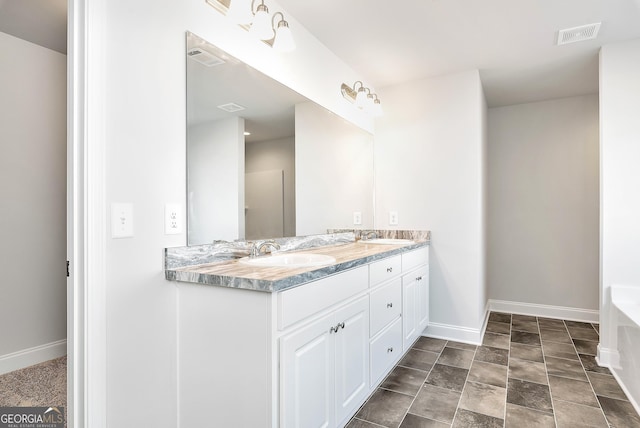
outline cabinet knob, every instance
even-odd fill
[[[386,304],[387,308],[391,308],[393,307],[393,303],[391,302]]]
[[[330,329],[330,334],[331,334],[338,331],[337,330],[336,328],[332,326]]]
[[[420,276],[416,278],[416,281],[421,281],[422,280],[422,276]]]
[[[389,347],[387,350],[388,353],[392,353],[393,351],[393,347]]]
[[[389,267],[385,270],[389,273],[391,273],[393,271],[393,267]]]

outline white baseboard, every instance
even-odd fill
[[[526,303],[495,300],[489,300],[489,310],[491,311],[534,316],[560,319],[585,322],[594,323],[599,323],[599,311],[576,308]]]
[[[4,374],[16,370],[24,368],[66,355],[67,353],[67,339],[57,341],[42,345],[0,356],[0,374]]]
[[[597,347],[597,351],[596,362],[601,366],[607,366],[612,372],[615,368],[620,369],[620,357],[619,353],[617,349],[605,348],[604,349],[599,343]]]
[[[430,337],[467,343],[477,345],[481,344],[483,330],[451,325],[435,323],[431,322],[427,327],[423,333],[423,335]]]

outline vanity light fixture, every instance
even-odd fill
[[[276,50],[280,52],[289,52],[295,50],[296,46],[289,25],[281,11],[271,15],[267,6],[264,0],[206,0],[207,3],[226,16],[235,23],[248,30],[251,35],[258,39],[263,41],[271,46]],[[278,14],[281,18],[276,21]]]
[[[361,81],[357,81],[351,86],[344,83],[341,86],[341,91],[344,98],[355,104],[356,107],[369,113],[374,116],[378,116],[382,115],[382,108],[380,100],[376,94],[371,92],[369,88],[364,86]]]

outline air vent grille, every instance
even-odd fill
[[[597,37],[601,24],[602,23],[594,23],[590,24],[561,30],[558,32],[558,36],[557,45],[562,45],[577,42],[594,39]]]
[[[242,106],[235,103],[227,103],[216,107],[220,109],[231,113],[243,110],[246,108]]]
[[[188,51],[187,55],[190,58],[208,67],[224,64],[226,62],[218,57],[212,54],[201,47],[194,47]]]

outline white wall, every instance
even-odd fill
[[[604,46],[600,53],[600,235],[600,264],[601,273],[600,292],[600,315],[601,331],[598,355],[599,361],[605,364],[615,364],[617,350],[615,324],[611,319],[613,313],[610,297],[610,287],[614,284],[640,286],[640,200],[638,196],[640,187],[640,170],[637,163],[640,158],[640,122],[638,118],[640,105],[640,38],[632,41]]]
[[[432,233],[430,260],[431,299],[429,334],[447,336],[457,340],[479,341],[486,302],[484,278],[484,147],[486,143],[484,119],[486,107],[478,71],[474,70],[380,89],[378,93],[384,101],[385,115],[376,121],[375,146],[376,186],[376,228],[394,228],[388,224],[389,211],[398,211],[398,229],[430,229]]]
[[[189,153],[187,169],[188,175],[188,232],[189,245],[206,244],[218,239],[233,240],[244,237],[244,177],[245,171],[244,156],[244,119],[236,117],[189,126],[188,132],[189,138],[188,147]]]
[[[558,308],[575,308],[574,312],[564,312],[564,318],[578,318],[585,310],[593,312],[598,310],[598,287],[599,157],[598,100],[597,95],[582,96],[489,109],[489,153],[488,279],[491,299],[515,303],[544,305]]]
[[[281,81],[308,98],[370,129],[373,122],[341,97],[339,84],[363,78],[343,63],[285,13],[299,48],[291,54],[278,54],[265,44],[254,40],[242,29],[230,23],[203,0],[174,1],[170,0],[92,0],[88,2],[88,22],[80,24],[88,55],[86,75],[76,75],[76,82],[88,77],[88,104],[95,107],[89,114],[87,150],[91,151],[103,141],[106,146],[105,177],[89,173],[88,190],[106,188],[106,196],[97,203],[107,207],[113,202],[131,202],[134,207],[134,237],[127,239],[106,239],[103,258],[97,255],[86,275],[95,295],[106,294],[105,302],[106,392],[90,399],[97,412],[91,417],[100,419],[101,401],[106,407],[106,418],[110,427],[175,427],[178,419],[177,368],[177,319],[176,284],[164,280],[162,248],[186,245],[186,234],[164,236],[163,213],[165,203],[186,203],[185,110],[185,31],[192,31],[257,69]],[[94,218],[104,223],[88,235],[90,242],[100,242],[93,232],[102,229],[108,234],[109,217],[89,207],[89,228]],[[89,312],[97,322],[102,318],[99,301],[90,300]],[[81,18],[85,1],[73,1]],[[98,367],[103,355],[89,355]],[[276,1],[268,5],[273,12],[280,9]],[[91,331],[101,332],[102,324]]]
[[[313,103],[300,103],[295,106],[296,210],[296,235],[325,234],[328,228],[362,228],[369,229],[373,226],[374,140],[373,136],[330,112]],[[362,212],[362,225],[354,226],[353,219],[353,212]]]
[[[0,264],[3,276],[0,297],[1,304],[0,317],[0,373],[12,370],[66,354],[66,268],[66,56],[0,32],[0,140],[3,144],[0,159],[0,198],[3,202],[0,217],[3,228],[0,240]]]
[[[296,232],[295,209],[295,139],[292,137],[277,140],[265,141],[251,143],[247,143],[245,147],[245,172],[247,173],[274,170],[282,170],[284,174],[284,236],[295,236]]]

